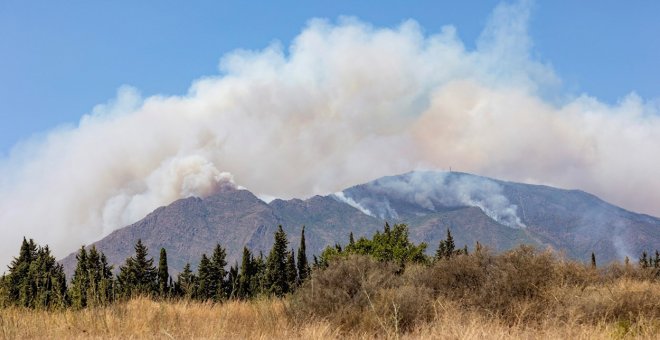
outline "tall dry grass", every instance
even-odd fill
[[[657,339],[660,329],[658,319],[642,317],[633,324],[602,320],[594,323],[583,323],[578,320],[564,321],[557,318],[549,318],[540,323],[529,324],[521,323],[510,324],[507,320],[495,317],[488,317],[477,311],[467,311],[457,303],[438,300],[432,303],[432,318],[403,333],[396,333],[394,319],[383,319],[383,329],[355,329],[349,332],[342,332],[328,321],[318,320],[307,320],[302,323],[294,323],[288,315],[286,300],[271,299],[252,302],[239,302],[235,301],[219,304],[173,301],[154,301],[144,297],[108,307],[91,308],[79,311],[38,311],[23,309],[8,309],[0,310],[1,337],[5,339],[80,339],[84,338],[109,339],[207,339],[215,338],[234,339],[368,339],[372,338],[431,339],[621,339],[629,338]]]
[[[409,265],[403,270],[395,264],[377,262],[366,256],[352,256],[332,262],[327,269],[315,271],[310,279],[292,295],[282,299],[265,299],[250,301],[230,301],[219,304],[195,302],[185,300],[163,301],[140,298],[103,307],[46,311],[15,308],[0,309],[0,338],[34,338],[66,339],[85,338],[124,339],[147,338],[171,339],[210,338],[246,339],[365,339],[369,338],[490,339],[624,339],[628,338],[657,339],[660,333],[660,276],[657,271],[631,266],[615,265],[600,269],[558,258],[549,253],[522,247],[496,256],[485,252],[438,261],[431,266]]]
[[[129,301],[105,307],[90,308],[81,310],[43,311],[18,308],[0,309],[0,337],[7,339],[47,338],[52,339],[98,338],[109,339],[157,338],[162,339],[219,338],[283,339],[294,338],[330,338],[338,336],[327,323],[317,322],[309,326],[293,327],[286,314],[286,301],[275,299],[246,302],[234,301],[219,304],[184,301],[157,301],[146,298],[137,298]]]

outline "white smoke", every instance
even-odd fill
[[[97,107],[74,127],[63,127],[18,144],[0,164],[0,263],[16,253],[23,234],[50,245],[61,256],[141,217],[157,207],[189,195],[208,195],[232,173],[236,182],[265,197],[301,197],[332,192],[385,175],[404,172],[417,168],[455,168],[494,177],[585,189],[633,210],[660,214],[659,159],[653,156],[660,148],[660,109],[632,93],[614,106],[585,95],[556,104],[543,99],[560,88],[560,82],[550,67],[532,58],[532,43],[526,32],[529,6],[525,3],[497,6],[474,50],[467,50],[451,25],[432,35],[425,35],[413,20],[394,28],[376,28],[355,19],[341,19],[336,23],[313,19],[285,52],[277,43],[260,51],[237,51],[222,58],[221,74],[196,80],[186,95],[141,98],[135,89],[122,88],[112,102]]]
[[[522,228],[526,227],[518,215],[518,207],[510,202],[504,195],[502,186],[496,182],[487,178],[463,174],[438,172],[415,171],[401,176],[393,177],[387,177],[371,182],[356,190],[352,189],[334,194],[335,197],[372,216],[384,219],[398,219],[402,212],[392,206],[397,201],[423,208],[428,211],[438,211],[448,208],[467,206],[478,207],[487,215],[496,221],[512,228]]]
[[[332,195],[334,197],[340,201],[345,203],[359,210],[365,214],[374,217],[378,217],[383,218],[388,217],[384,214],[380,214],[382,215],[378,216],[373,213],[367,208],[357,202],[353,199],[349,197],[347,197],[344,193],[344,192],[339,191],[341,192],[337,192]]]

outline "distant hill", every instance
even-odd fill
[[[660,248],[660,219],[628,211],[605,202],[593,195],[577,190],[566,190],[543,186],[507,182],[464,173],[418,171],[395,176],[384,177],[328,196],[315,196],[306,200],[276,200],[266,203],[247,190],[224,189],[206,198],[193,197],[179,200],[157,209],[138,222],[114,232],[94,244],[105,253],[109,261],[117,267],[133,252],[133,246],[140,237],[156,259],[161,247],[167,248],[171,273],[178,273],[188,261],[195,266],[202,253],[210,253],[217,242],[227,249],[229,264],[238,261],[244,245],[266,254],[272,243],[273,234],[278,225],[282,225],[289,236],[290,247],[297,248],[302,225],[306,226],[307,255],[317,254],[327,245],[347,243],[349,233],[353,232],[356,238],[369,235],[382,227],[385,221],[408,224],[412,241],[429,243],[429,252],[434,251],[439,241],[445,237],[447,228],[451,229],[457,245],[472,248],[476,240],[497,251],[509,249],[522,243],[564,251],[568,257],[587,261],[594,250],[599,262],[603,263],[629,256],[635,258],[644,250]],[[61,260],[69,276],[75,264],[75,253]]]

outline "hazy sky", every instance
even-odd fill
[[[497,1],[256,1],[142,1],[124,0],[102,1],[44,1],[2,0],[0,4],[0,147],[0,155],[6,154],[17,141],[64,123],[74,124],[95,106],[113,97],[118,87],[125,84],[136,87],[143,95],[162,94],[185,94],[192,81],[200,77],[217,74],[220,57],[233,49],[262,49],[274,40],[287,46],[312,17],[335,19],[342,15],[355,16],[376,26],[393,27],[410,18],[416,20],[426,33],[435,33],[444,25],[453,24],[466,47],[472,47]],[[637,0],[624,2],[612,0],[560,1],[537,1],[533,7],[529,30],[536,58],[551,64],[563,80],[563,94],[575,95],[585,92],[612,104],[632,91],[647,99],[660,97],[660,2]]]
[[[50,245],[59,257],[138,220],[156,208],[183,197],[207,195],[230,180],[262,197],[300,198],[331,193],[383,176],[419,169],[454,169],[507,180],[586,190],[626,209],[660,216],[660,141],[659,6],[657,1],[553,1],[359,2],[333,1],[331,6],[312,2],[214,3],[161,1],[45,2],[0,1],[0,235],[0,266],[8,260],[24,235]]]

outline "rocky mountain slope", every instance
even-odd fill
[[[157,209],[140,221],[112,233],[95,244],[117,268],[133,251],[133,246],[140,237],[156,259],[161,246],[167,249],[170,267],[173,273],[180,271],[187,262],[196,264],[202,253],[210,253],[217,242],[227,248],[229,264],[239,260],[243,245],[266,255],[272,243],[273,232],[281,224],[289,236],[290,247],[297,248],[301,227],[305,225],[308,255],[317,254],[327,245],[347,242],[350,231],[357,237],[369,235],[381,228],[385,221],[408,224],[411,238],[416,242],[427,242],[431,253],[445,235],[447,228],[451,229],[458,246],[468,245],[471,249],[477,240],[497,251],[505,250],[522,243],[564,251],[568,257],[587,261],[593,250],[601,263],[629,256],[636,257],[642,250],[660,248],[660,219],[624,210],[582,191],[508,182],[458,172],[411,172],[402,175],[385,177],[326,196],[316,196],[308,199],[276,200],[266,203],[247,190],[224,189],[206,198],[189,197]],[[70,275],[75,265],[75,254],[61,260]]]

